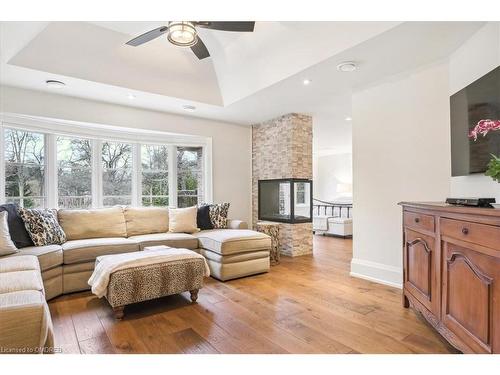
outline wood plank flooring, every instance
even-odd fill
[[[200,292],[198,302],[191,305],[188,293],[130,306],[123,321],[116,321],[107,302],[94,296],[89,292],[77,293],[56,298],[49,303],[54,325],[56,347],[60,347],[63,353],[457,353],[416,312],[401,307],[401,290],[350,277],[349,266],[352,254],[352,241],[327,237],[314,236],[314,255],[294,258],[283,257],[280,265],[273,267],[269,273],[222,283],[211,278],[206,280],[206,285]]]

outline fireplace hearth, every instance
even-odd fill
[[[299,223],[307,223],[312,222],[312,181],[308,179],[289,178],[287,179],[258,180],[258,219],[261,220],[278,222],[294,224]]]

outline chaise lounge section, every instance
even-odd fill
[[[222,229],[207,230],[199,232],[194,235],[199,241],[200,247],[199,252],[206,258],[210,268],[212,276],[220,280],[224,281],[236,278],[265,272],[269,271],[270,263],[269,253],[271,244],[269,236],[255,231],[241,228],[247,227],[245,223],[240,223],[237,229],[228,230]]]

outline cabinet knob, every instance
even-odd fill
[[[465,227],[462,228],[462,232],[465,236],[466,235],[469,233],[469,229]]]
[[[420,218],[417,217],[414,219],[415,223],[419,223],[420,222]]]

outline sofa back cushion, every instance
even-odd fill
[[[72,210],[62,209],[58,211],[59,222],[66,234],[67,240],[72,240],[107,237],[127,237],[125,218],[122,207],[117,206],[110,208],[86,210]]]
[[[168,232],[169,226],[168,208],[164,207],[150,207],[146,208],[140,207],[126,207],[124,211],[125,219],[126,223],[127,237],[146,234],[163,233]]]

